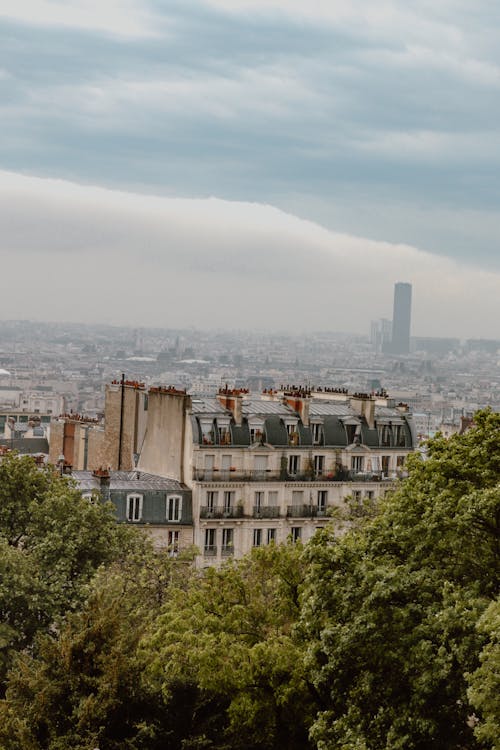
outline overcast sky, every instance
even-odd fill
[[[412,3],[379,0],[89,0],[1,0],[0,9],[0,317],[107,322],[136,325],[246,327],[367,331],[371,318],[390,317],[394,281],[414,283],[414,334],[500,337],[500,254],[497,247],[500,230],[500,4],[494,0],[417,0]]]

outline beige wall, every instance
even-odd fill
[[[147,427],[138,467],[142,470],[184,482],[184,450],[186,434],[186,421],[189,417],[191,402],[190,397],[180,393],[160,391],[156,392],[150,390],[149,397]]]

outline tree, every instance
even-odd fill
[[[304,670],[300,646],[294,634],[300,603],[300,592],[304,576],[303,552],[299,544],[256,549],[249,557],[225,565],[220,570],[209,568],[193,578],[186,590],[172,590],[159,618],[152,636],[145,643],[146,650],[152,654],[150,673],[152,683],[162,690],[166,703],[177,700],[180,693],[191,698],[184,705],[182,721],[185,733],[180,748],[197,748],[308,748],[307,732],[314,700]]]
[[[167,553],[157,553],[146,547],[100,571],[88,586],[88,596],[79,609],[55,622],[51,633],[37,633],[32,649],[18,653],[14,658],[5,698],[0,704],[0,746],[6,750],[85,750],[96,747],[106,750],[166,748],[178,725],[177,706],[165,706],[160,690],[156,691],[142,679],[146,668],[146,651],[138,649],[141,639],[149,630],[172,585],[181,589],[188,577],[185,562],[171,559]]]
[[[8,454],[0,463],[0,634],[0,663],[4,670],[0,677],[2,683],[13,652],[31,645],[36,633],[48,629],[61,615],[78,607],[86,595],[86,586],[100,566],[122,557],[131,549],[140,549],[143,543],[139,535],[133,530],[117,525],[111,505],[88,502],[65,478],[61,478],[51,467],[38,467],[31,458]]]
[[[481,718],[475,724],[475,733],[478,738],[491,744],[492,750],[500,750],[500,599],[497,599],[489,605],[477,625],[479,631],[487,636],[487,641],[480,655],[480,665],[474,673],[467,675],[470,686],[468,693],[470,701],[481,714]]]
[[[310,546],[307,593],[301,619],[311,676],[324,704],[311,733],[320,750],[381,750],[386,748],[412,750],[484,747],[472,732],[477,711],[468,692],[466,674],[475,670],[486,637],[475,626],[490,601],[498,595],[500,575],[500,536],[500,415],[484,412],[476,415],[474,430],[446,441],[439,436],[429,444],[427,461],[415,456],[409,461],[409,477],[381,504],[379,512],[339,540],[328,530],[317,536]]]

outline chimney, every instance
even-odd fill
[[[285,392],[283,399],[285,404],[300,415],[302,422],[305,427],[309,427],[310,413],[310,406],[311,396],[304,390],[299,390],[292,392]]]
[[[375,398],[365,393],[355,393],[350,398],[349,403],[358,416],[364,417],[369,428],[372,429],[375,427]]]
[[[111,476],[109,470],[102,467],[93,471],[93,476],[99,480],[100,490],[103,501],[108,501],[110,498],[110,482]]]
[[[218,399],[221,405],[232,413],[236,425],[241,427],[242,421],[243,394],[248,394],[248,389],[229,389],[226,384],[225,388],[219,389],[218,395]]]

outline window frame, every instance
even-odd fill
[[[143,505],[144,495],[137,493],[127,493],[126,518],[128,522],[134,523],[138,523],[142,522],[143,518]],[[136,517],[136,506],[135,501],[138,501],[137,510],[138,508],[138,517]]]
[[[183,503],[183,499],[182,495],[176,494],[174,495],[167,495],[166,500],[166,518],[167,522],[172,523],[179,523],[182,518]]]

